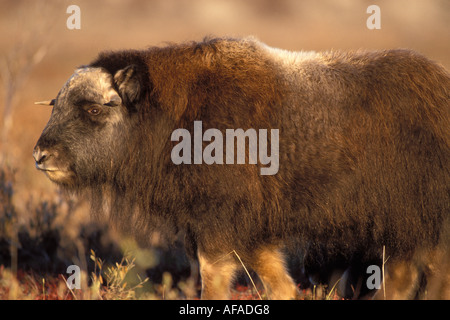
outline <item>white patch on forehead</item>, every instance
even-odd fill
[[[113,82],[113,76],[102,68],[84,67],[82,68],[76,69],[74,73],[65,84],[61,90],[60,95],[63,96],[69,92],[71,88],[82,86],[87,86],[91,90],[96,93],[97,93],[103,97],[104,101],[100,101],[98,102],[105,103],[109,102],[111,98],[114,94],[118,94],[114,89],[112,84]]]

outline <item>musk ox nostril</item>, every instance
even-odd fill
[[[38,146],[33,152],[33,156],[36,162],[36,164],[41,164],[47,160],[48,159],[50,154],[49,153],[47,150],[40,150],[40,149]]]

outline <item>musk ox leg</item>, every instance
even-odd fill
[[[415,256],[410,260],[397,261],[386,264],[386,270],[385,281],[386,293],[384,294],[383,289],[378,290],[374,297],[376,299],[414,299],[448,299],[450,296],[450,273],[448,272],[450,264],[450,255],[447,246],[428,249],[417,250]]]
[[[202,283],[202,289],[201,298],[207,300],[224,300],[230,298],[230,290],[232,282],[238,266],[233,255],[227,254],[221,257],[210,258],[210,257],[199,251],[198,254],[200,272]]]
[[[439,248],[435,250],[430,252],[428,258],[428,262],[425,269],[426,280],[427,280],[425,291],[426,293],[423,298],[435,300],[439,299],[446,300],[450,300],[450,252],[448,248],[444,246],[443,248]]]
[[[293,280],[286,269],[285,258],[278,248],[268,247],[264,247],[255,253],[252,263],[252,267],[257,273],[264,285],[269,299],[283,300],[296,299],[298,296],[297,288]]]
[[[408,260],[402,260],[389,263],[386,264],[386,270],[384,282],[385,291],[382,283],[380,289],[374,294],[374,299],[379,300],[385,299],[390,300],[399,300],[414,299],[419,289],[422,273],[412,261]]]

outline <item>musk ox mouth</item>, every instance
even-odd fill
[[[72,181],[73,179],[73,175],[71,172],[64,170],[56,170],[38,169],[42,171],[43,171],[50,180],[57,183],[66,184]]]
[[[73,173],[68,170],[63,170],[59,168],[47,168],[41,164],[36,163],[36,168],[46,174],[47,177],[52,181],[58,183],[62,183],[66,184],[73,180]]]

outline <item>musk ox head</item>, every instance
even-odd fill
[[[53,106],[52,114],[34,149],[33,155],[36,162],[36,168],[43,171],[51,180],[62,186],[70,187],[103,183],[108,176],[107,172],[118,165],[116,155],[121,153],[125,147],[126,134],[133,111],[130,107],[139,95],[140,86],[136,74],[134,66],[129,66],[112,74],[102,68],[96,67],[84,67],[77,69],[61,89],[56,98],[45,103]]]

